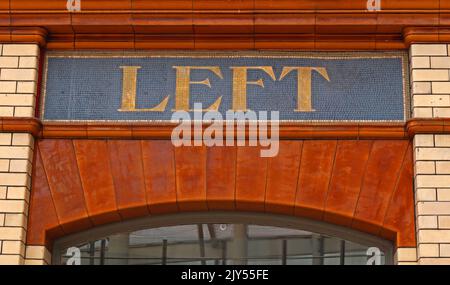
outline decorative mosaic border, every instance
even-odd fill
[[[283,58],[318,59],[331,60],[354,59],[371,59],[400,58],[402,62],[403,94],[404,120],[279,120],[280,123],[300,123],[304,124],[331,123],[405,123],[410,117],[411,112],[410,99],[409,60],[409,54],[405,51],[396,51],[362,52],[358,51],[350,52],[313,52],[291,51],[185,51],[130,51],[126,50],[120,51],[85,51],[50,51],[46,53],[43,69],[43,76],[41,90],[40,107],[40,119],[45,123],[113,123],[122,124],[139,123],[162,124],[172,123],[170,120],[48,120],[44,119],[47,77],[48,71],[48,59],[51,58],[184,58],[188,57],[195,58]]]

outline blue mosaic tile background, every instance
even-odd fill
[[[223,96],[220,110],[223,114],[231,108],[232,92],[232,72],[229,66],[273,66],[277,81],[272,81],[269,76],[262,71],[249,71],[248,80],[264,79],[265,88],[253,85],[247,87],[247,107],[254,111],[280,111],[280,120],[344,120],[359,121],[363,120],[380,121],[404,120],[404,108],[402,62],[401,58],[368,58],[322,59],[292,58],[282,59],[274,58],[191,58],[187,56],[182,58],[72,58],[48,57],[44,120],[170,120],[175,101],[175,70],[172,66],[190,65],[201,66],[220,66],[224,79],[222,80],[210,71],[198,70],[192,72],[191,81],[199,81],[209,77],[212,88],[202,85],[191,85],[191,106],[196,102],[201,102],[204,107],[211,105],[219,96]],[[316,72],[313,73],[312,100],[315,112],[305,113],[294,112],[297,105],[297,72],[292,71],[282,81],[278,81],[283,66],[319,66],[327,68],[330,83]],[[122,70],[119,66],[141,66],[138,72],[137,95],[137,108],[150,108],[155,106],[167,96],[171,95],[165,112],[120,112],[122,87]]]

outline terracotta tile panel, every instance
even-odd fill
[[[43,162],[52,196],[59,219],[61,225],[65,233],[69,233],[84,230],[88,228],[92,225],[87,212],[82,185],[80,179],[75,155],[73,147],[72,140],[43,140],[39,142],[39,149],[41,153]]]
[[[253,15],[239,15],[217,14],[200,14],[194,16],[193,21],[194,34],[251,34],[254,32],[254,28]]]
[[[193,0],[193,9],[196,10],[252,10],[254,7],[254,0],[225,0],[227,1],[219,0]]]
[[[131,24],[131,14],[120,14],[122,13],[112,14],[91,13],[85,14],[73,13],[71,17],[72,17],[72,21],[73,29],[75,33],[85,33],[87,34],[92,33],[119,34],[123,33],[132,34],[133,30]],[[99,30],[99,24],[101,28]]]
[[[69,13],[65,13],[51,14],[40,13],[38,18],[34,14],[29,14],[11,14],[11,24],[15,26],[24,27],[45,26],[47,30],[51,33],[63,33],[68,34],[72,33],[71,21],[71,17]]]
[[[427,1],[419,0],[383,0],[382,7],[385,10],[401,10],[405,9],[409,10],[413,9],[416,10],[422,10],[439,9],[439,7],[443,8],[442,5],[448,1],[444,0],[425,0]]]
[[[405,27],[412,26],[416,27],[425,26],[431,26],[439,24],[439,19],[438,15],[428,14],[394,14],[382,14],[378,15],[377,22],[377,33],[401,33]]]
[[[260,158],[260,147],[242,147],[224,148],[188,147],[174,148],[170,141],[146,140],[142,141],[122,140],[79,140],[48,139],[38,141],[36,158],[34,162],[33,187],[30,209],[30,229],[34,232],[27,238],[35,244],[51,243],[54,239],[62,235],[84,230],[92,226],[86,204],[95,224],[107,223],[117,221],[120,214],[125,219],[150,214],[173,213],[179,211],[232,210],[261,212],[279,213],[317,219],[324,218],[327,222],[347,226],[392,240],[397,240],[397,246],[411,246],[415,245],[412,151],[408,141],[384,140],[339,141],[331,140],[281,141],[279,157],[271,158]]]
[[[138,10],[187,10],[192,9],[193,5],[193,1],[191,0],[169,0],[159,1],[139,0],[133,0],[133,9]]]
[[[373,141],[364,141],[339,141],[337,147],[336,155],[331,179],[327,196],[324,217],[324,221],[345,226],[350,226],[358,198],[367,163],[373,143]]]
[[[315,4],[315,9],[318,10],[343,9],[360,10],[366,10],[367,6],[367,1],[365,0],[321,0],[319,1],[313,1]]]
[[[117,204],[121,217],[125,219],[133,217],[138,217],[147,215],[149,213],[147,205],[146,193],[143,169],[141,148],[140,141],[132,140],[109,140],[108,145],[109,157],[116,196]]]
[[[209,210],[231,210],[235,209],[235,185],[236,165],[237,147],[213,147],[207,149],[206,174],[206,180],[207,202]]]
[[[133,25],[133,29],[136,34],[168,34],[193,34],[193,25],[192,14],[165,14],[159,13],[157,14],[133,14],[131,20]]]
[[[29,216],[27,240],[27,244],[32,245],[45,245],[55,238],[63,235],[64,234],[60,225],[53,201],[51,192],[48,184],[47,179],[39,150],[37,150],[35,157],[34,172],[31,196],[31,200]]]
[[[82,0],[81,3],[81,7],[82,11],[95,10],[130,10],[132,7],[132,1],[134,0],[110,0],[106,1],[92,0]]]
[[[177,201],[180,211],[200,211],[207,210],[206,195],[206,147],[202,146],[193,146],[191,147],[185,146],[175,148],[175,160],[177,197]]]
[[[376,31],[377,15],[375,14],[330,14],[320,14],[316,15],[315,32],[319,34],[341,34],[344,29],[346,34],[361,33],[373,33]]]
[[[304,141],[302,149],[302,160],[300,166],[297,191],[295,206],[295,215],[317,219],[321,219],[323,215],[329,183],[331,176],[336,149],[337,141],[327,141]]]
[[[197,49],[222,50],[246,50],[254,48],[254,40],[253,35],[244,35],[240,36],[228,35],[196,35],[194,38],[194,48]]]
[[[279,152],[277,156],[269,159],[267,178],[267,185],[265,203],[265,208],[267,212],[293,215],[298,181],[298,172],[301,159],[302,141],[280,141]]]
[[[90,216],[95,225],[119,221],[121,217],[118,215],[114,187],[106,141],[102,140],[73,140],[79,171],[87,208]]]
[[[11,10],[67,10],[66,5],[67,1],[53,0],[42,1],[30,0],[10,0],[10,4]]]
[[[386,215],[384,219],[383,229],[380,234],[386,238],[393,239],[392,232],[396,233],[396,243],[398,247],[407,247],[416,245],[415,234],[415,224],[414,201],[413,172],[413,160],[412,147],[410,142],[400,175],[397,187],[391,199]]]
[[[175,171],[174,152],[172,144],[170,141],[151,141],[145,140],[141,142],[143,161],[142,161],[144,170],[145,184],[147,195],[147,201],[151,214],[176,212],[178,210],[176,202],[176,196]]]
[[[238,210],[249,211],[264,211],[264,205],[266,185],[267,169],[268,159],[260,156],[261,147],[245,146],[247,147],[238,147],[237,154],[236,183],[236,206]]]
[[[266,14],[255,14],[255,33],[264,34],[307,34],[314,33],[315,29],[315,23],[316,19],[315,15],[311,14],[306,14],[301,16],[300,18],[298,14],[284,14],[280,15],[274,14],[270,15]]]
[[[10,7],[10,1],[1,1],[0,4],[0,10],[8,10]]]
[[[313,10],[315,7],[315,2],[317,1],[311,0],[257,0],[259,1],[255,1],[255,9],[262,9],[266,10],[273,9],[285,10],[292,9],[302,9]]]
[[[384,218],[392,193],[395,189],[403,161],[408,145],[408,141],[375,141],[371,153],[367,166],[358,201],[354,216],[352,227],[361,230],[374,234],[378,234],[384,221]]]

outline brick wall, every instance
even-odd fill
[[[15,264],[34,263],[34,259],[26,263],[27,249],[25,245],[31,182],[31,176],[34,142],[32,135],[20,133],[0,133],[0,264]],[[35,102],[38,71],[39,47],[33,44],[0,44],[0,117],[34,117]]]
[[[415,179],[416,217],[417,237],[417,259],[419,264],[450,264],[450,135],[439,135],[427,134],[425,135],[416,135],[414,139]],[[413,116],[417,118],[436,118],[450,117],[450,45],[442,44],[417,44],[412,46],[410,52],[411,58],[412,104]]]

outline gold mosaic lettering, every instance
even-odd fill
[[[189,106],[190,92],[190,85],[193,84],[205,85],[211,88],[211,84],[209,78],[207,78],[201,81],[191,81],[190,76],[192,70],[208,70],[213,72],[217,76],[221,79],[224,79],[219,66],[173,66],[174,69],[176,69],[176,86],[175,105],[175,109],[172,111],[192,111]],[[220,107],[222,96],[220,96],[213,104],[203,111],[217,111]]]
[[[137,76],[138,70],[142,67],[138,66],[119,66],[123,71],[122,96],[122,101],[121,108],[117,111],[124,112],[164,112],[166,108],[169,99],[169,95],[161,102],[153,108],[148,108],[136,109],[136,98],[137,80]]]
[[[264,88],[264,83],[263,79],[259,79],[255,81],[248,81],[247,76],[248,70],[261,70],[268,74],[274,82],[276,79],[272,66],[242,66],[238,67],[230,67],[233,71],[233,86],[232,91],[233,95],[232,104],[232,111],[247,111],[247,84],[256,85]]]
[[[283,67],[282,73],[279,80],[281,81],[284,77],[292,71],[295,70],[297,71],[297,87],[298,91],[297,98],[297,107],[296,112],[312,112],[316,111],[312,107],[312,72],[315,71],[317,72],[328,81],[330,81],[326,68],[320,67]]]

